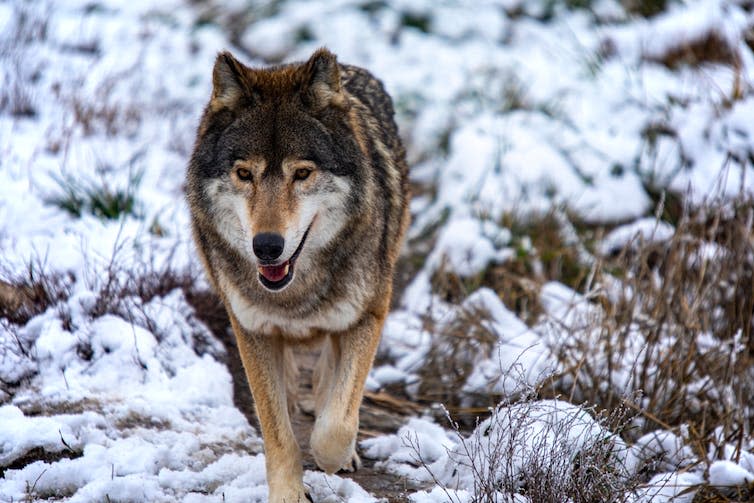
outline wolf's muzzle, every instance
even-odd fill
[[[258,276],[259,280],[264,287],[271,291],[277,291],[282,289],[289,284],[293,278],[295,262],[303,248],[305,242],[314,221],[311,222],[295,251],[289,259],[279,264],[271,265],[258,265]]]

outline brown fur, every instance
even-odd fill
[[[295,411],[296,369],[291,347],[319,341],[324,348],[314,373],[316,419],[310,443],[316,463],[327,472],[358,466],[355,444],[363,388],[376,351],[391,297],[393,271],[408,222],[408,186],[405,153],[394,124],[392,103],[379,82],[364,69],[338,64],[333,54],[321,48],[305,63],[251,70],[227,53],[219,54],[213,73],[213,92],[201,122],[188,172],[187,194],[198,251],[213,286],[217,289],[228,311],[255,402],[265,444],[270,502],[304,502],[307,497],[302,481],[301,455],[291,429],[290,416]],[[251,248],[252,236],[270,232],[285,237],[285,247],[280,259],[291,273],[271,286],[263,282],[261,265]]]

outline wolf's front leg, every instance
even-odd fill
[[[311,501],[305,491],[302,479],[303,475],[300,449],[295,439],[288,412],[284,371],[285,365],[284,345],[281,339],[271,336],[258,336],[247,333],[232,319],[240,354],[253,395],[256,409],[262,431],[266,460],[266,468],[270,503],[300,503]]]
[[[364,385],[376,352],[385,316],[385,312],[378,314],[368,313],[349,331],[330,335],[318,366],[316,397],[316,418],[310,441],[312,453],[318,466],[328,473],[333,473],[342,468],[350,467],[358,459],[355,449],[355,445],[359,422],[359,408],[362,400]]]

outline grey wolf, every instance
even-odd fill
[[[360,464],[355,446],[365,379],[372,364],[390,302],[393,272],[408,222],[408,168],[396,125],[392,102],[380,82],[365,69],[338,63],[333,53],[320,48],[306,62],[250,69],[227,52],[219,53],[213,69],[213,92],[202,116],[187,173],[187,195],[197,249],[211,283],[221,297],[228,312],[255,403],[264,442],[270,502],[294,503],[309,500],[302,481],[301,455],[289,419],[295,409],[297,369],[291,348],[301,344],[321,343],[322,353],[314,371],[315,420],[309,444],[318,467],[329,473],[342,469],[355,469]]]

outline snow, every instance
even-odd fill
[[[625,247],[630,244],[635,247],[657,243],[667,242],[671,239],[675,231],[673,227],[666,222],[660,221],[654,218],[643,218],[637,220],[630,224],[617,227],[605,236],[600,244],[599,249],[600,253],[605,256],[617,253]]]
[[[156,271],[195,272],[201,268],[192,249],[189,218],[183,195],[184,172],[198,120],[211,89],[211,67],[218,51],[229,48],[250,65],[305,59],[315,47],[328,46],[344,62],[366,66],[382,79],[394,99],[415,182],[427,190],[412,201],[411,240],[425,240],[424,261],[387,320],[376,366],[366,382],[370,390],[402,385],[409,395],[417,391],[423,362],[445,330],[474,313],[492,348],[477,348],[461,392],[470,397],[524,395],[544,379],[563,370],[559,351],[579,343],[596,349],[582,361],[597,373],[610,371],[609,384],[617,391],[634,392],[630,371],[647,360],[645,333],[631,325],[616,361],[604,362],[598,321],[606,314],[594,297],[557,282],[546,282],[537,295],[543,315],[527,325],[489,288],[474,288],[461,303],[451,303],[432,292],[435,275],[450,271],[471,284],[493,266],[506,265],[532,241],[503,226],[506,214],[566,210],[584,222],[616,225],[595,247],[605,257],[630,244],[668,243],[676,229],[655,217],[651,190],[684,193],[688,203],[754,193],[751,163],[754,141],[753,57],[744,38],[752,19],[741,2],[718,0],[672,3],[666,12],[647,19],[628,15],[616,0],[593,1],[592,11],[565,8],[557,2],[423,2],[286,1],[270,6],[245,2],[128,1],[0,3],[0,276],[5,280],[31,273],[62,278],[65,294],[23,324],[0,323],[0,467],[9,467],[0,481],[0,501],[32,497],[73,501],[267,501],[261,435],[235,406],[223,346],[199,320],[181,289],[143,299],[133,291],[102,309],[107,292]],[[360,447],[383,468],[425,484],[406,496],[413,502],[474,500],[469,456],[487,463],[490,445],[480,441],[487,426],[497,441],[516,450],[494,475],[514,480],[529,461],[569,460],[590,442],[608,439],[627,474],[652,463],[652,477],[631,501],[692,501],[691,487],[703,482],[721,486],[751,484],[754,464],[753,446],[726,445],[720,457],[709,457],[706,475],[684,435],[664,429],[649,433],[627,448],[584,409],[557,400],[503,404],[466,437],[426,417],[410,419],[397,433],[364,441]],[[669,69],[659,62],[668,51],[712,34],[721,37],[737,55],[737,69],[717,64]],[[103,220],[86,208],[76,217],[54,203],[73,189],[132,194],[134,213]],[[307,470],[304,479],[316,501],[377,501],[348,477]],[[700,263],[722,251],[707,242],[698,250]],[[33,113],[14,115],[11,108],[26,101]],[[709,334],[698,334],[699,348],[715,346]],[[439,478],[436,482],[415,458],[419,454]],[[524,496],[499,493],[500,500],[528,501]],[[671,340],[661,339],[658,350],[672,348]],[[26,463],[42,449],[48,457]]]
[[[51,311],[36,319],[53,318],[39,325],[39,332],[33,350],[40,368],[33,380],[36,385],[15,395],[15,405],[2,406],[2,415],[14,428],[3,428],[2,455],[6,465],[34,448],[43,448],[48,452],[82,451],[75,459],[33,463],[22,468],[7,470],[0,492],[6,498],[21,499],[28,484],[35,485],[38,494],[70,494],[73,501],[95,501],[121,494],[134,494],[137,501],[167,501],[207,487],[187,483],[176,486],[171,471],[184,475],[209,468],[228,446],[260,452],[262,441],[233,404],[230,376],[226,368],[208,354],[201,356],[191,349],[191,333],[172,330],[173,320],[164,318],[165,325],[157,328],[163,339],[159,344],[155,334],[116,316],[108,315],[84,323],[72,333],[62,329]],[[156,299],[145,307],[146,312],[169,308],[174,317],[185,311],[182,292],[176,291],[168,297]],[[51,409],[72,409],[71,413],[40,416],[24,414],[22,407],[31,410],[35,402]],[[88,340],[92,354],[90,362],[77,357],[76,345]],[[246,470],[238,469],[243,473],[222,472],[222,481],[244,475]]]
[[[552,374],[555,369],[552,363],[552,357],[539,335],[532,331],[511,312],[505,306],[494,292],[486,288],[480,288],[464,302],[465,309],[486,313],[489,318],[483,322],[487,330],[496,335],[499,341],[492,353],[486,358],[478,360],[476,365],[463,387],[463,392],[474,393],[491,393],[505,395],[512,395],[527,387],[533,386],[544,377]]]
[[[361,446],[363,454],[367,458],[380,460],[378,466],[401,475],[411,480],[426,481],[430,480],[430,473],[420,466],[422,463],[433,464],[447,457],[447,450],[456,446],[457,440],[453,433],[447,431],[430,419],[422,418],[412,418],[394,434],[386,435],[362,441]]]
[[[585,409],[557,400],[543,400],[510,405],[502,405],[493,411],[491,417],[480,423],[469,436],[465,437],[457,432],[449,433],[428,419],[412,419],[395,434],[362,441],[365,456],[381,460],[377,465],[415,481],[433,481],[442,484],[430,492],[420,491],[414,495],[412,501],[435,501],[427,498],[437,497],[440,502],[448,499],[446,491],[450,491],[462,501],[483,488],[515,488],[526,479],[528,471],[542,466],[561,467],[560,476],[567,477],[571,460],[579,454],[594,449],[599,450],[602,461],[612,458],[619,467],[623,465],[627,449],[622,441],[593,419]]]
[[[754,480],[754,474],[732,461],[724,460],[720,460],[712,463],[709,468],[709,480],[711,485],[719,487],[733,487],[751,484]]]
[[[702,483],[703,479],[699,474],[692,472],[675,472],[671,473],[664,473],[653,476],[651,480],[635,495],[626,500],[635,503],[646,503],[658,501],[666,501],[676,503],[691,503],[695,495],[694,487]]]
[[[409,500],[413,503],[433,503],[443,501],[449,501],[461,503],[469,503],[473,501],[473,494],[468,491],[464,490],[457,491],[452,489],[446,489],[437,486],[430,491],[421,490],[411,495]],[[528,500],[523,499],[518,501],[524,502]]]
[[[481,222],[477,219],[471,218],[457,218],[447,223],[439,237],[433,251],[427,259],[427,267],[434,271],[441,270],[452,271],[464,277],[469,277],[479,273],[491,264],[503,262],[512,255],[512,251],[507,248],[501,248],[509,242],[507,230],[501,229],[491,222]]]
[[[81,448],[81,443],[77,435],[65,420],[70,418],[59,418],[39,417],[25,418],[23,413],[18,407],[7,405],[0,408],[0,420],[4,426],[0,434],[0,444],[2,448],[0,462],[6,466],[34,447],[40,447],[49,452],[58,452],[67,448],[61,439],[66,439],[70,449]]]
[[[638,470],[644,464],[651,463],[654,469],[668,472],[689,467],[695,462],[696,457],[690,447],[685,444],[684,439],[669,431],[658,430],[647,434],[639,438],[632,446],[628,455],[629,459],[628,464]]]
[[[462,388],[464,392],[472,394],[513,393],[534,385],[542,378],[552,373],[555,368],[552,358],[541,337],[530,329],[509,310],[505,306],[494,292],[487,288],[479,288],[459,305],[451,305],[432,298],[430,309],[420,304],[424,316],[429,316],[436,327],[435,333],[451,333],[453,325],[471,316],[479,322],[478,330],[491,336],[495,342],[490,352],[480,348],[474,358],[474,369],[468,377]],[[380,354],[391,359],[393,363],[375,367],[371,374],[372,379],[371,389],[377,389],[400,380],[408,383],[416,382],[419,378],[416,374],[426,356],[432,348],[434,336],[423,327],[422,314],[412,308],[391,312],[384,328]]]
[[[476,473],[484,473],[493,487],[511,487],[525,479],[524,472],[534,467],[563,464],[565,468],[577,454],[605,441],[611,442],[616,445],[608,449],[607,454],[620,454],[622,442],[591,418],[585,410],[567,403],[554,400],[544,400],[498,408],[487,420],[479,424],[472,434],[448,453],[446,457],[434,465],[438,468],[438,478],[449,487],[471,490],[476,489]]]

